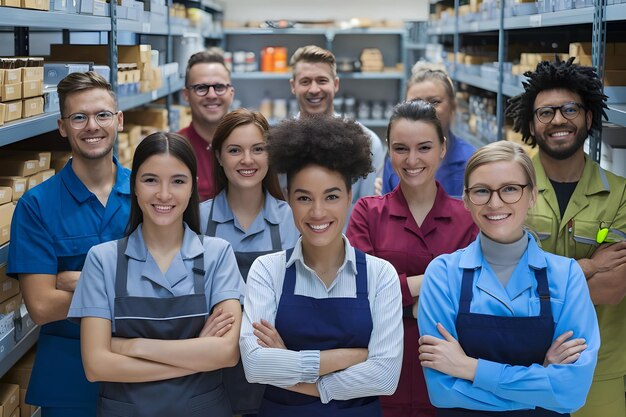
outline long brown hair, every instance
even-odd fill
[[[228,188],[228,181],[223,168],[219,163],[216,155],[221,152],[224,143],[236,128],[251,124],[259,128],[259,129],[266,141],[269,129],[269,124],[264,116],[259,112],[241,108],[230,112],[224,116],[217,127],[212,141],[213,153],[213,173],[214,189],[216,195],[223,190]],[[262,186],[266,190],[274,197],[281,200],[285,199],[280,187],[277,174],[269,164],[267,173],[262,182]]]

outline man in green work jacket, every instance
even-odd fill
[[[510,99],[507,114],[515,119],[514,127],[530,145],[539,145],[539,150],[533,161],[537,172],[538,200],[527,219],[528,227],[537,234],[543,249],[556,254],[576,259],[584,271],[592,299],[595,304],[601,332],[601,345],[593,384],[584,407],[576,413],[575,417],[625,417],[626,331],[626,180],[603,169],[583,152],[583,144],[590,133],[601,131],[606,98],[602,91],[602,84],[594,69],[573,64],[574,57],[565,62],[558,59],[553,62],[540,62],[534,72],[524,74],[528,77],[524,93]]]

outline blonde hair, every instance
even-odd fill
[[[332,52],[315,45],[307,45],[299,48],[295,51],[290,60],[290,64],[294,70],[293,78],[295,79],[295,65],[300,62],[315,63],[323,63],[328,64],[331,68],[332,73],[334,77],[337,77],[337,68],[335,56]]]
[[[418,62],[412,67],[411,76],[407,82],[406,87],[405,96],[413,85],[427,81],[437,80],[443,84],[451,104],[454,106],[455,100],[455,94],[452,81],[442,64],[438,64],[423,62]]]
[[[469,185],[469,176],[479,167],[491,163],[505,161],[513,161],[518,163],[525,173],[528,181],[533,189],[536,187],[536,173],[532,161],[520,145],[504,140],[491,143],[478,149],[470,158],[467,162],[464,175],[464,188],[467,189]]]

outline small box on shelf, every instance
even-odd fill
[[[17,83],[0,85],[0,101],[5,102],[13,101],[22,98],[22,82]]]
[[[0,176],[0,186],[10,187],[12,190],[12,201],[17,201],[25,193],[27,185],[27,181],[25,177],[12,176]]]
[[[50,9],[50,0],[21,0],[21,7],[27,9],[31,9],[47,11]]]
[[[9,187],[4,186],[0,186],[0,205],[8,203],[12,201],[12,189]]]
[[[0,205],[0,245],[4,244],[10,240],[10,229],[11,221],[15,207],[13,202]],[[0,303],[0,314],[6,314],[2,309],[2,305]]]
[[[44,100],[42,96],[25,99],[23,101],[23,113],[21,117],[26,118],[38,115],[43,113],[44,104]]]
[[[4,301],[16,295],[20,292],[19,283],[18,281],[6,275],[6,264],[0,267],[0,302]]]
[[[12,417],[19,405],[19,391],[20,387],[16,384],[0,383],[0,417]]]
[[[16,101],[8,102],[5,103],[5,122],[8,122],[22,118],[22,103],[21,99]]]

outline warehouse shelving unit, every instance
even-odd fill
[[[167,24],[117,19],[115,12],[115,2],[110,2],[110,17],[106,17],[78,14],[0,7],[0,29],[15,31],[15,55],[28,55],[28,31],[64,31],[64,41],[69,38],[65,33],[69,30],[80,32],[107,32],[111,52],[109,60],[112,84],[117,91],[117,32],[131,32],[137,34],[139,39],[142,35],[166,36],[166,61],[170,62],[172,58],[172,37],[181,36],[195,29],[184,26],[169,25],[169,15]],[[39,330],[26,313],[16,321],[16,327],[0,339],[0,376],[4,375],[37,341]],[[57,111],[7,123],[0,127],[0,147],[24,140],[38,135],[56,130],[60,113]],[[140,106],[165,97],[170,105],[172,95],[184,87],[184,79],[168,77],[163,80],[163,86],[157,90],[140,94],[118,97],[118,109],[126,110]],[[203,0],[199,5],[216,13],[221,13],[221,6],[212,0]],[[6,264],[8,255],[9,243],[0,246],[0,265]],[[203,37],[220,41],[222,37],[221,33],[202,33]],[[32,416],[41,415],[38,408]],[[170,5],[172,0],[167,0]]]
[[[233,28],[224,30],[221,46],[225,51],[246,50],[255,52],[258,60],[262,47],[279,45],[288,47],[288,60],[298,47],[310,44],[314,44],[332,51],[338,59],[346,56],[354,60],[359,59],[355,52],[367,47],[376,47],[380,49],[387,67],[393,63],[406,63],[406,30],[402,28],[355,28],[351,29],[329,28],[288,28],[284,29],[258,28]],[[405,71],[386,71],[381,73],[369,72],[339,72],[338,76],[341,82],[338,97],[349,95],[359,100],[377,100],[384,99],[391,102],[396,102],[403,98],[406,78]],[[242,106],[256,108],[264,97],[287,99],[292,98],[288,81],[292,76],[291,72],[255,72],[232,72],[231,78],[235,87],[235,98],[242,101]],[[358,119],[369,128],[381,128],[387,126],[387,121],[380,119]]]
[[[488,78],[466,72],[456,64],[456,58],[452,65],[450,75],[453,80],[487,91],[496,93],[498,106],[497,114],[499,138],[503,135],[505,97],[515,96],[523,91],[521,83],[511,84],[503,82],[503,64],[506,58],[508,35],[512,30],[539,30],[543,28],[554,28],[562,26],[585,25],[593,25],[592,32],[593,50],[594,63],[598,67],[602,68],[604,61],[604,42],[606,42],[606,23],[626,21],[626,3],[606,5],[606,0],[595,0],[595,5],[591,7],[520,16],[505,16],[504,10],[500,10],[500,19],[480,20],[466,23],[458,14],[459,0],[454,0],[454,6],[457,14],[453,20],[444,24],[437,22],[431,22],[429,29],[429,35],[436,38],[444,35],[453,37],[453,49],[455,56],[459,52],[460,38],[465,35],[470,35],[492,32],[498,32],[498,78]],[[626,126],[626,102],[617,104],[610,104],[607,113],[609,121],[621,126]],[[590,152],[593,159],[599,161],[601,138],[591,138]],[[436,4],[441,0],[431,0],[431,4]],[[478,138],[480,143],[485,141]]]

